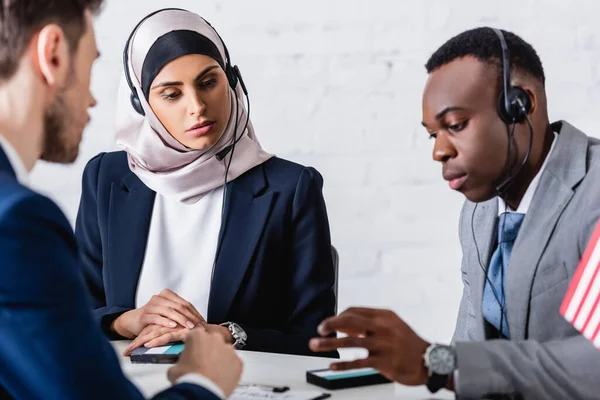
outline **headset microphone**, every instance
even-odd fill
[[[233,144],[227,146],[218,152],[215,156],[218,161],[222,161],[233,148]]]

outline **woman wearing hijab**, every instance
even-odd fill
[[[188,330],[198,325],[219,333],[239,349],[309,355],[308,342],[323,319],[335,314],[334,273],[327,216],[322,191],[322,179],[318,171],[273,156],[260,147],[244,103],[245,86],[217,32],[201,17],[185,10],[168,9],[155,12],[141,21],[131,34],[124,52],[125,75],[120,87],[117,117],[117,144],[123,151],[98,154],[85,168],[76,232],[82,250],[85,278],[92,296],[95,316],[109,339],[134,338],[126,353],[140,346],[153,347],[183,339]]]

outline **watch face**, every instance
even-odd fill
[[[447,375],[451,374],[454,370],[456,366],[455,355],[454,351],[451,347],[447,346],[439,346],[432,349],[429,355],[429,366],[431,371],[439,375]]]
[[[246,341],[247,340],[247,336],[246,332],[237,324],[233,323],[232,324],[231,326],[233,331],[242,341]]]

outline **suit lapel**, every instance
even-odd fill
[[[539,186],[534,194],[531,205],[520,230],[507,267],[506,293],[507,315],[512,339],[519,340],[527,338],[527,325],[532,285],[540,260],[557,223],[562,213],[574,194],[573,188],[582,180],[586,173],[587,137],[565,122],[553,127],[555,131],[560,131],[557,142],[539,182]]]
[[[111,189],[109,216],[108,266],[107,270],[112,272],[108,278],[113,283],[106,288],[115,287],[121,288],[113,293],[106,293],[107,297],[112,297],[116,305],[134,307],[138,281],[143,262],[155,196],[154,192],[144,185],[134,174],[130,173],[125,177],[120,185],[113,183]]]
[[[497,228],[498,199],[493,199],[476,205],[477,208],[473,217],[474,229],[474,235],[477,239],[477,243],[474,243],[474,251],[471,253],[474,260],[475,269],[474,273],[476,278],[474,288],[472,292],[473,300],[473,304],[481,305],[483,294],[486,276],[484,269],[487,270],[493,252],[496,244],[497,234]],[[481,306],[477,306],[475,309],[476,316],[478,321],[483,321],[482,311]],[[483,322],[480,327],[483,333]]]
[[[211,286],[208,313],[209,322],[223,322],[240,287],[247,269],[251,261],[268,218],[274,196],[274,192],[266,191],[267,187],[263,166],[258,166],[243,176],[228,184],[225,212],[225,216],[222,224],[214,274]]]

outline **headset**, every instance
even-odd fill
[[[238,100],[235,101],[235,116],[236,118],[233,137],[231,143],[218,152],[214,157],[219,161],[223,161],[228,154],[230,155],[225,165],[223,198],[222,202],[221,217],[222,222],[220,226],[224,227],[226,223],[226,217],[225,213],[227,196],[227,179],[230,167],[233,159],[236,143],[241,139],[249,124],[250,108],[250,102],[248,92],[239,69],[237,65],[232,65],[231,59],[226,45],[217,31],[208,21],[202,18],[212,29],[219,39],[223,47],[226,59],[224,72],[225,72],[230,88],[235,92],[238,83],[239,83],[246,98],[247,104],[247,114],[244,128],[238,138],[237,136],[239,120],[238,113]],[[139,115],[146,116],[137,91],[132,81],[129,71],[129,48],[133,37],[135,33],[144,21],[158,13],[171,10],[189,12],[188,10],[177,8],[164,8],[155,11],[143,18],[135,27],[127,39],[123,54],[123,64],[126,81],[130,89],[130,101],[133,108]],[[217,257],[216,256],[213,264],[211,276],[212,283],[216,266]],[[221,251],[218,247],[216,255]]]
[[[135,33],[142,24],[144,22],[149,18],[161,12],[172,10],[179,11],[189,12],[188,10],[177,8],[165,8],[163,9],[157,10],[144,17],[135,27],[127,39],[123,54],[123,62],[126,81],[130,89],[130,99],[133,109],[139,114],[143,116],[145,115],[139,96],[130,76],[129,67],[129,49],[131,41]],[[237,65],[232,65],[230,56],[227,48],[224,42],[216,30],[208,21],[204,20],[213,30],[219,39],[223,47],[226,58],[225,63],[225,72],[230,87],[235,90],[239,82],[246,97],[248,94],[245,84],[242,78],[241,73]]]
[[[528,115],[531,111],[532,106],[530,97],[523,88],[516,86],[512,86],[510,74],[510,53],[504,35],[501,30],[495,28],[491,28],[499,39],[501,47],[502,59],[502,69],[503,87],[498,100],[497,109],[499,116],[504,123],[512,126],[509,136],[508,153],[508,177],[503,180],[495,189],[500,197],[506,196],[509,188],[514,181],[515,176],[519,174],[528,161],[531,152],[533,141],[533,127],[530,119]],[[517,171],[513,175],[513,170],[511,159],[516,124],[527,121],[530,130],[529,145],[527,152]],[[483,271],[487,282],[500,308],[501,315],[500,322],[499,336],[502,338],[503,324],[507,319],[505,307],[506,296],[502,303],[487,273],[487,268],[484,267],[478,247],[474,230],[474,217],[479,203],[476,203],[471,216],[471,230],[479,264]],[[504,223],[500,230],[504,231]],[[505,213],[508,206],[506,205]]]
[[[498,104],[498,112],[501,118],[507,125],[510,124],[520,123],[524,121],[531,110],[531,103],[530,98],[523,88],[511,85],[510,67],[510,53],[504,35],[501,30],[495,28],[491,28],[499,38],[501,46],[502,54],[503,84],[503,90],[500,94]]]
[[[498,37],[501,44],[503,80],[503,89],[499,96],[497,108],[499,116],[504,123],[513,127],[509,136],[508,161],[510,166],[510,159],[512,151],[512,144],[514,137],[515,125],[527,121],[531,131],[529,147],[525,157],[520,166],[517,172],[513,175],[511,166],[508,175],[496,188],[499,195],[504,197],[513,181],[514,177],[520,172],[528,160],[532,145],[533,131],[531,123],[528,117],[532,106],[529,95],[520,86],[512,86],[510,72],[511,68],[510,61],[510,53],[503,32],[495,28],[491,28]]]

